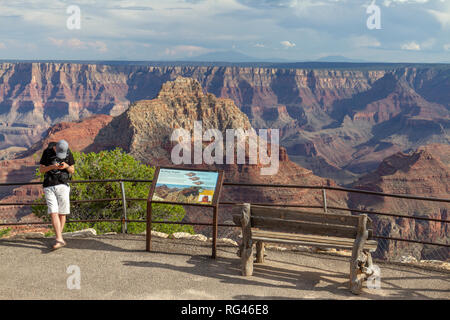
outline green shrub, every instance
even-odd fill
[[[11,228],[3,228],[5,229],[0,229],[0,238],[8,236],[11,230]]]
[[[155,169],[136,160],[132,156],[117,148],[111,151],[102,151],[98,153],[89,153],[73,152],[75,163],[75,173],[71,179],[75,180],[135,179],[142,180],[152,180]],[[122,201],[71,203],[71,209],[70,220],[121,219],[123,214]],[[71,183],[71,200],[105,199],[116,198],[121,198],[121,190],[119,182],[105,182],[101,183]],[[161,204],[153,204],[152,208],[153,220],[181,221],[185,217],[185,212],[182,206]],[[121,223],[99,222],[91,223],[69,223],[65,225],[64,232],[69,232],[89,228],[95,228],[98,234],[109,232],[121,232]],[[147,198],[151,183],[124,182],[126,198]],[[144,220],[146,216],[146,201],[127,201],[127,218],[133,220]],[[153,224],[153,230],[169,233],[180,232],[180,231],[193,233],[193,227],[185,225],[175,225]],[[47,207],[35,205],[32,209],[33,213],[47,221],[51,221],[47,212]],[[146,228],[146,223],[128,223],[128,233],[142,233]],[[36,175],[43,180],[43,175],[37,170]],[[37,201],[45,202],[44,196]]]

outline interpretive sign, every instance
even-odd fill
[[[219,175],[219,171],[204,171],[164,168],[160,168],[152,198],[152,202],[172,202],[182,204],[201,204],[212,205],[218,181]]]
[[[151,237],[152,223],[164,223],[160,221],[152,221],[152,203],[157,203],[190,206],[200,206],[213,208],[213,220],[211,224],[213,228],[212,233],[213,238],[212,249],[212,257],[215,258],[216,254],[218,227],[218,213],[219,199],[224,176],[223,171],[219,170],[209,170],[165,167],[157,167],[154,176],[147,200],[147,218],[146,241],[146,251],[151,251]]]

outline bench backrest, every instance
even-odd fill
[[[359,225],[363,222],[362,216],[357,216],[337,214],[321,213],[317,213],[300,210],[281,208],[251,205],[250,214],[250,224],[252,228],[256,228],[271,231],[291,233],[300,233],[347,238],[356,238]],[[372,221],[368,217],[366,225],[360,227],[369,230],[369,239],[372,234]]]

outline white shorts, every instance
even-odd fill
[[[44,191],[45,197],[48,208],[48,214],[54,213],[63,214],[65,215],[70,214],[70,187],[64,184],[54,186],[46,187],[45,186]]]

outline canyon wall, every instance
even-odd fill
[[[377,169],[371,173],[363,176],[353,184],[352,188],[387,193],[405,195],[420,195],[424,197],[448,199],[450,192],[450,145],[445,145],[434,144],[422,147],[415,151],[407,154],[399,152],[383,160]],[[363,195],[350,192],[348,204],[350,208],[403,215],[413,217],[424,217],[442,220],[448,220],[450,209],[449,203]],[[378,215],[369,215],[374,221],[374,229],[378,235],[382,236],[448,244],[450,243],[450,232],[448,223]],[[392,260],[401,260],[402,255],[413,256],[417,259],[430,259],[445,260],[450,258],[450,249],[443,247],[396,241],[378,240],[383,250],[377,251],[379,256]]]
[[[76,121],[94,114],[118,115],[125,111],[132,102],[155,98],[164,83],[179,76],[190,77],[199,81],[204,90],[218,97],[231,99],[248,117],[253,127],[279,129],[281,134],[281,143],[296,162],[323,176],[333,176],[333,171],[350,173],[345,176],[353,179],[353,174],[362,174],[374,169],[386,157],[396,152],[415,148],[428,143],[450,143],[448,130],[450,121],[450,68],[424,65],[420,67],[364,67],[317,69],[222,66],[170,66],[114,65],[64,63],[2,63],[0,67],[0,150],[10,147],[28,147],[41,138],[49,126],[64,121]],[[314,163],[324,163],[320,167]]]

